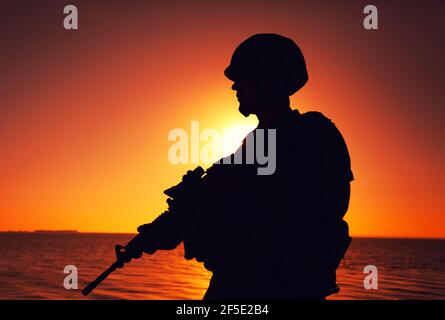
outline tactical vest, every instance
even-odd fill
[[[187,259],[195,258],[204,262],[206,268],[214,272],[214,277],[229,277],[246,269],[246,278],[258,270],[258,277],[262,277],[268,292],[277,291],[275,297],[284,298],[315,296],[323,297],[339,291],[336,283],[335,272],[351,241],[347,224],[343,219],[349,205],[349,184],[353,179],[348,151],[342,135],[331,121],[318,112],[299,113],[294,110],[293,117],[282,120],[277,129],[277,171],[273,176],[256,176],[256,165],[229,165],[217,164],[208,169],[200,192],[201,198],[193,202],[199,205],[191,209],[184,239],[185,255]],[[225,179],[227,184],[217,191],[210,189],[210,181]],[[236,281],[229,291],[240,290]],[[230,279],[225,279],[220,283],[226,283],[229,288]],[[245,147],[245,140],[239,151]]]

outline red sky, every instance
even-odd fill
[[[292,98],[292,106],[302,111],[318,110],[333,120],[342,132],[348,144],[356,179],[353,183],[350,209],[346,217],[353,235],[428,237],[445,237],[444,201],[442,194],[445,185],[444,164],[444,84],[442,14],[444,7],[438,0],[427,3],[372,1],[379,9],[380,30],[367,32],[362,26],[364,2],[360,1],[257,1],[188,1],[166,1],[162,4],[143,1],[101,1],[89,2],[71,1],[79,8],[79,31],[65,31],[62,25],[64,3],[59,1],[5,1],[0,12],[0,97],[0,142],[2,153],[0,160],[0,230],[71,229],[106,232],[132,232],[140,224],[150,221],[167,206],[162,191],[177,182],[185,171],[194,166],[173,166],[168,162],[167,153],[172,143],[167,140],[168,132],[175,127],[189,130],[191,120],[199,120],[201,128],[243,127],[244,132],[256,125],[256,119],[244,119],[237,111],[237,102],[229,80],[224,78],[223,71],[237,45],[253,33],[274,32],[293,38],[301,47],[306,57],[310,79],[307,85]]]

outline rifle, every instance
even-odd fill
[[[116,261],[110,265],[111,266],[102,273],[93,281],[89,284],[82,290],[82,294],[86,296],[90,293],[102,282],[112,273],[117,269],[123,267],[124,263],[130,260],[126,254],[126,250],[130,243],[138,241],[145,231],[144,226],[140,226],[142,227],[138,228],[139,234],[134,237],[126,246],[116,245],[115,247]],[[182,181],[178,184],[164,191],[164,194],[168,195],[173,200],[179,197],[183,194],[187,192],[187,190],[199,181],[205,173],[205,170],[199,166],[192,171],[188,171],[186,175],[183,176]]]

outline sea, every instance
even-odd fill
[[[125,244],[135,235],[127,234],[61,233],[53,232],[30,232],[18,233],[6,232],[0,234],[0,299],[146,299],[202,299],[212,274],[195,260],[187,260],[183,258],[184,251],[182,245],[171,251],[159,251],[152,255],[144,255],[141,259],[135,260],[113,273],[87,297],[81,295],[81,289],[94,279],[114,262],[114,244]],[[337,281],[341,292],[332,296],[327,299],[377,299],[445,299],[445,240],[425,239],[354,238],[344,260],[337,271]],[[74,286],[77,274],[77,290]]]

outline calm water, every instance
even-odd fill
[[[65,290],[63,286],[63,280],[66,275],[62,272],[66,265],[74,265],[78,268],[80,289],[92,280],[112,263],[114,259],[113,247],[115,243],[125,244],[133,235],[109,234],[52,234],[30,233],[0,233],[0,299],[84,299],[79,290]],[[355,238],[349,250],[344,264],[338,271],[338,280],[342,292],[330,298],[335,299],[445,299],[445,240],[381,239]],[[211,274],[195,261],[186,261],[183,257],[183,249],[181,247],[174,251],[161,251],[152,256],[145,255],[143,259],[138,260],[115,272],[88,297],[94,299],[201,299],[207,287]],[[363,289],[364,266],[370,264],[378,266],[378,290]]]

